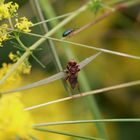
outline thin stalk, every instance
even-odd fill
[[[56,67],[57,71],[62,71],[62,66],[58,55],[53,42],[51,41],[53,40],[48,40],[49,48],[48,48],[50,51],[52,55],[52,59]],[[44,21],[44,17],[41,10],[40,4],[38,0],[33,0],[32,2],[33,4],[36,8],[35,7],[36,11],[36,12],[38,16],[41,21]],[[43,30],[43,32],[46,34],[48,32],[48,28],[46,24],[44,23],[42,24]]]
[[[51,37],[46,37],[42,35],[31,33],[26,33],[22,32],[22,33],[34,36],[48,39],[56,41],[70,44],[75,45],[75,47],[79,46],[82,47],[95,50],[106,53],[116,55],[130,58],[140,60],[140,56],[137,56],[128,54],[115,51],[112,51],[107,49],[99,48],[92,46],[82,44],[70,41],[65,40],[63,39],[59,39]],[[13,29],[8,28],[11,30]],[[70,56],[73,54],[69,55]],[[14,29],[13,31],[15,31]],[[69,51],[68,52],[69,54]]]
[[[37,63],[43,68],[47,67],[46,66],[40,62],[40,60],[33,54],[31,50],[28,50],[28,49],[22,42],[19,37],[20,36],[15,36],[16,39],[20,45],[24,50],[25,51],[26,50],[30,51],[31,56],[32,56]]]
[[[56,20],[69,16],[75,12],[69,12],[71,13],[67,13],[56,17],[52,18],[42,21],[35,23],[30,27],[32,27],[45,23],[55,20]]]
[[[75,137],[83,139],[94,140],[104,140],[104,139],[92,137],[87,136],[83,136],[79,134],[72,133],[59,131],[47,129],[45,128],[33,128],[36,130],[46,132],[58,134],[62,135]]]
[[[68,100],[79,98],[86,96],[97,94],[113,90],[124,88],[133,86],[140,85],[140,80],[136,80],[138,81],[133,81],[117,85],[103,88],[90,91],[75,95],[71,96],[72,97],[67,97],[52,101],[44,103],[30,107],[25,108],[24,110],[31,110],[45,106],[49,106],[48,105],[56,103],[61,102]]]
[[[48,40],[49,47],[48,50],[49,48],[51,55],[52,53],[52,60],[56,67],[57,72],[63,71],[62,65],[59,57],[57,53],[57,51],[54,44],[52,40]],[[41,3],[37,0],[35,0],[33,1],[36,6],[37,11],[41,21],[44,21],[45,19],[43,14],[42,11],[40,4]],[[70,96],[70,94],[67,84],[63,78],[62,81],[62,82],[66,90],[69,94]],[[48,31],[48,27],[44,22],[43,25],[42,25],[45,32],[46,34]],[[47,6],[46,8],[48,9]],[[69,15],[71,14],[66,14]]]
[[[31,55],[35,60],[42,68],[46,68],[46,66],[41,62],[40,61],[33,53]]]
[[[59,125],[72,124],[76,124],[91,123],[111,123],[126,122],[140,122],[140,118],[121,118],[117,119],[105,119],[91,120],[84,120],[70,121],[54,122],[42,123],[34,124],[33,127],[45,127],[43,126],[47,127],[45,126],[51,126],[56,125],[54,126]]]
[[[115,55],[121,56],[134,59],[140,60],[140,56],[137,56],[124,53],[110,50],[101,48],[93,47],[95,46],[86,45],[74,42],[61,39],[59,39],[51,37],[47,37],[48,39],[56,41],[70,44],[75,45],[75,47],[79,47],[78,46],[86,48],[91,49],[102,52]],[[44,36],[36,34],[30,33],[27,34],[33,35],[37,37],[44,37]]]

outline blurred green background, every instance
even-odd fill
[[[94,26],[72,37],[68,38],[68,40],[84,44],[126,53],[134,55],[140,56],[140,15],[140,5],[136,5],[116,13]],[[83,69],[90,84],[92,90],[99,88],[115,85],[122,83],[140,79],[140,64],[139,60],[135,60],[130,58],[126,58],[109,54],[103,54]],[[136,118],[140,117],[140,86],[135,86],[103,93],[95,96],[103,118]],[[68,101],[33,110],[31,112],[34,119],[35,123],[46,122],[70,120],[93,119],[93,118],[86,102],[82,98],[79,99]],[[23,92],[22,99],[24,103],[27,107],[67,96],[67,94],[61,81],[57,81],[48,85],[29,90]],[[35,55],[40,59],[42,63],[46,65],[46,70],[40,67],[33,58],[28,59],[32,65],[32,70],[31,74],[27,76],[23,75],[23,81],[22,85],[25,85],[52,75],[56,73],[57,69],[54,64],[52,54],[48,48],[49,46],[47,41],[40,46],[44,50],[40,51],[35,51]],[[140,123],[125,123],[106,123],[107,134],[111,140],[140,140]],[[56,15],[59,15],[67,13],[77,9],[87,1],[85,0],[49,0],[50,3]],[[79,28],[88,23],[94,20],[94,18],[99,16],[103,11],[95,16],[93,12],[88,9],[86,12],[82,13],[73,20],[62,29],[63,30],[70,28]],[[90,124],[81,124],[77,125],[50,127],[60,130],[65,130],[93,136],[96,136],[96,129],[94,125]],[[37,22],[39,18],[37,16],[35,8],[33,5],[33,1],[23,0],[22,1],[14,0],[16,2],[20,5],[19,15],[25,16],[33,21],[33,23]],[[68,45],[73,51],[75,55],[80,61],[93,54],[97,52],[96,51],[78,46]],[[76,140],[76,138],[68,137],[47,133],[37,132],[37,136],[42,139],[72,140]],[[6,47],[0,48],[2,62],[10,62],[9,58],[7,57],[10,51],[16,51],[12,46],[9,40],[5,44]],[[67,60],[62,45],[64,43],[53,42],[55,45],[64,69],[66,68]],[[29,47],[39,38],[23,35],[21,38],[24,44]],[[37,26],[32,29],[32,32],[43,35],[42,26]],[[58,32],[59,39],[64,32]],[[48,24],[48,28],[51,29],[51,24]]]

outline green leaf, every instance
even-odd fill
[[[90,10],[91,9],[96,15],[97,13],[102,7],[101,0],[91,0],[92,2],[89,6]]]

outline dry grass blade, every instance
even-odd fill
[[[140,80],[136,80],[138,81],[132,81],[130,82],[117,85],[103,88],[94,90],[79,94],[71,96],[72,97],[67,97],[52,101],[48,102],[33,106],[26,108],[24,109],[27,110],[31,110],[45,106],[56,103],[61,102],[68,100],[70,100],[76,98],[80,98],[86,96],[92,95],[105,92],[118,89],[124,88],[137,85],[140,85]]]

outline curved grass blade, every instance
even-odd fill
[[[21,87],[11,90],[3,92],[1,92],[1,94],[12,93],[13,92],[17,92],[29,89],[43,85],[48,84],[55,81],[60,79],[66,77],[66,75],[65,71],[61,72],[60,72],[56,74],[55,74],[52,76],[48,78],[43,79],[39,81],[35,82],[31,84],[29,84],[25,86]],[[97,53],[85,59],[79,63],[80,70],[81,69],[83,68],[92,61],[98,56],[102,53],[100,52]]]
[[[53,133],[62,135],[75,137],[83,139],[94,140],[104,140],[104,139],[92,137],[79,135],[79,134],[72,133],[59,131],[47,129],[45,128],[33,128],[36,130],[40,131]]]
[[[109,123],[124,122],[140,122],[140,118],[120,118],[118,119],[105,119],[91,120],[83,120],[69,121],[55,122],[44,123],[34,124],[33,127],[39,127],[48,126],[59,125],[72,124],[76,124],[91,123]]]

